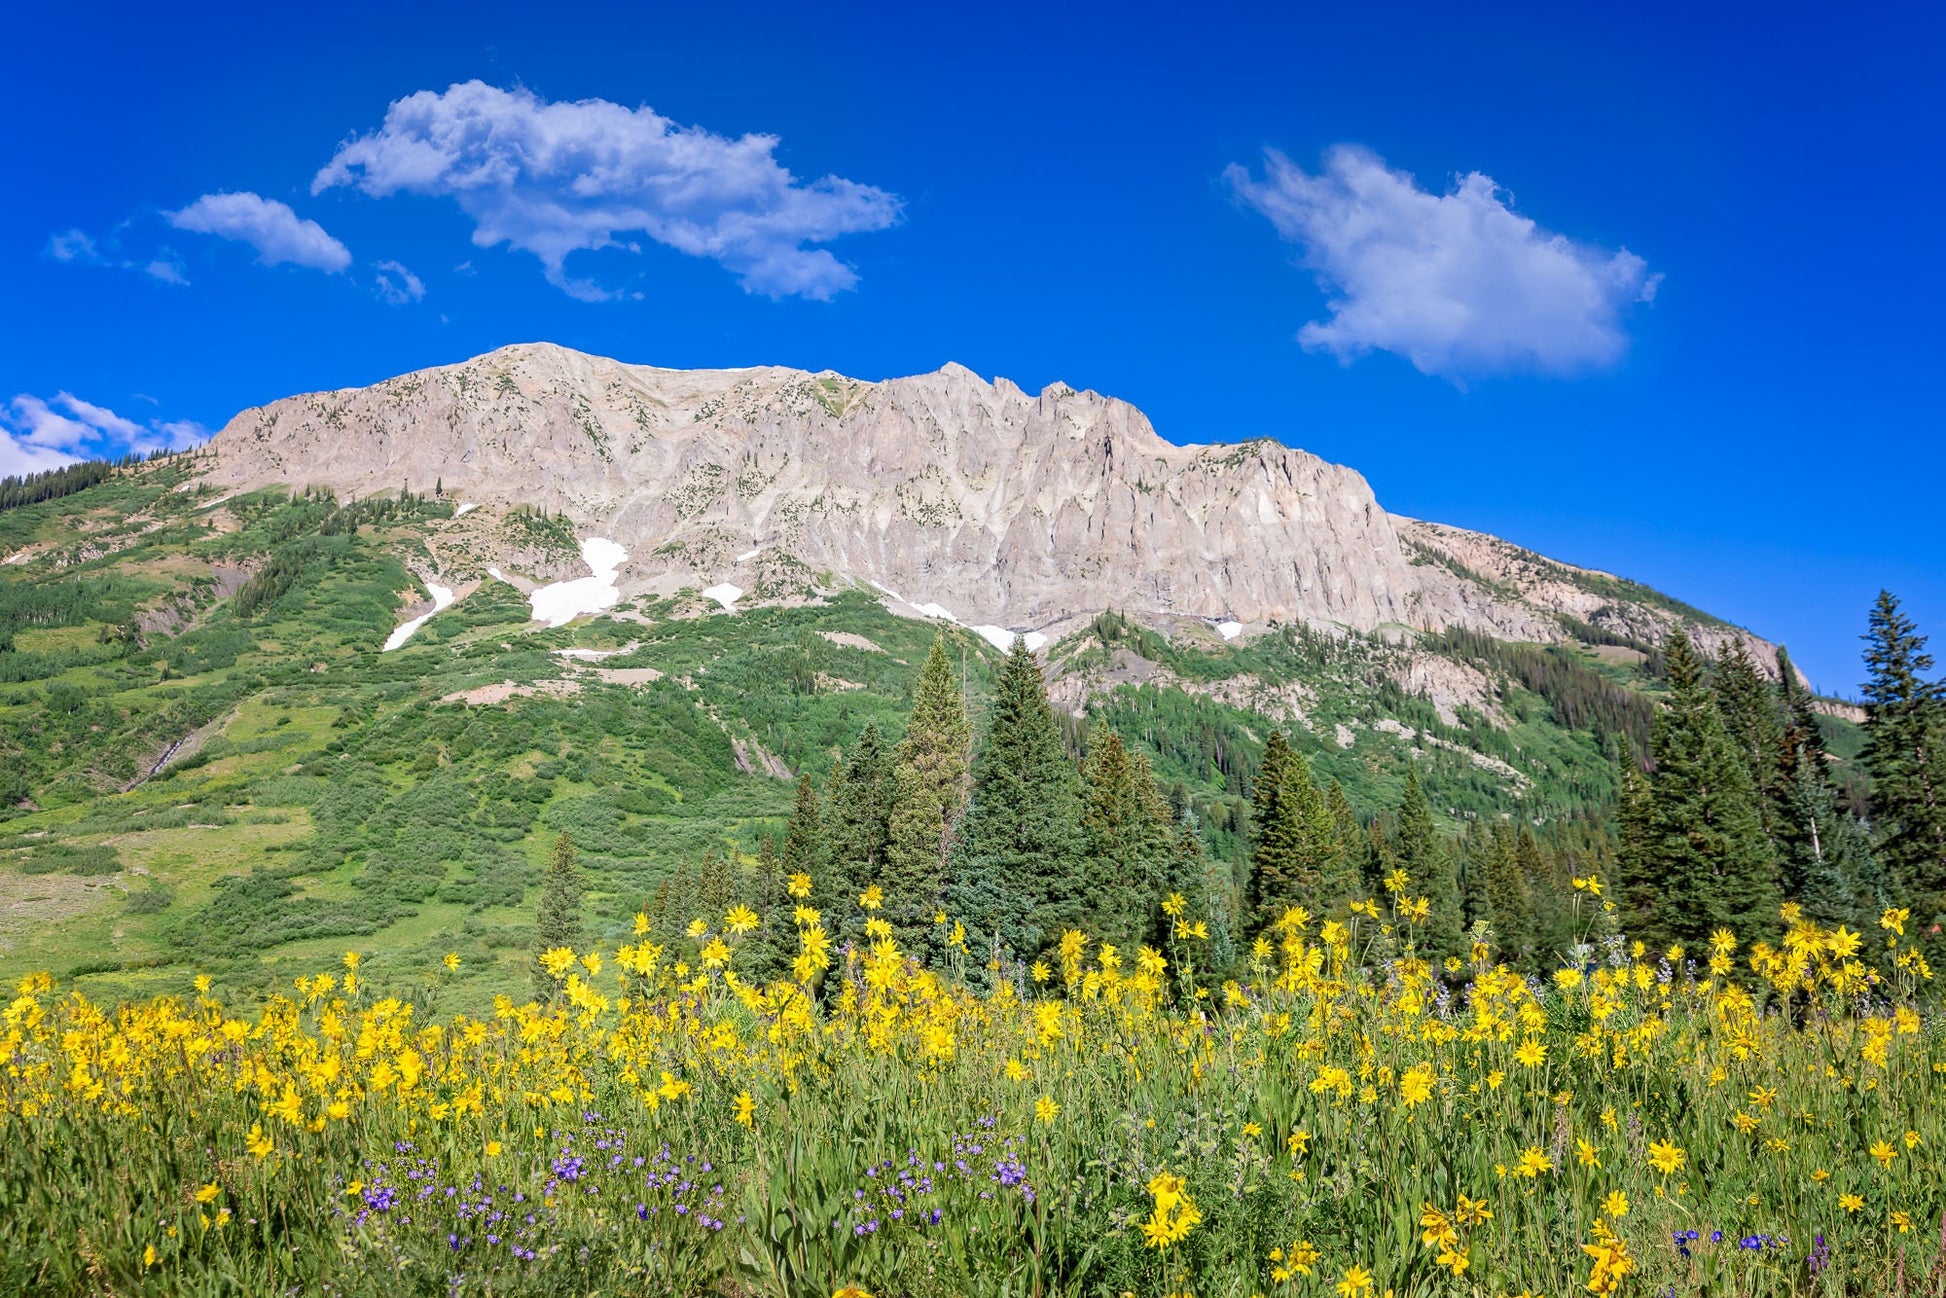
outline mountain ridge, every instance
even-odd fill
[[[987,380],[955,361],[927,374],[869,382],[780,366],[687,370],[625,363],[545,343],[525,343],[363,387],[296,395],[240,412],[213,440],[208,480],[238,489],[322,487],[357,496],[402,488],[565,515],[581,535],[612,537],[630,551],[618,580],[625,597],[731,584],[771,598],[812,597],[835,581],[867,585],[976,623],[1061,636],[1111,607],[1160,624],[1235,621],[1246,634],[1290,622],[1360,631],[1469,629],[1507,640],[1553,643],[1578,639],[1565,617],[1621,642],[1655,646],[1680,622],[1711,651],[1740,638],[1769,672],[1775,649],[1761,638],[1613,575],[1555,561],[1493,536],[1386,512],[1361,474],[1270,438],[1190,447],[1167,442],[1133,404],[1055,381],[1033,395],[1003,377]],[[419,572],[422,580],[478,579],[488,565],[466,570]],[[576,575],[571,563],[539,575]]]

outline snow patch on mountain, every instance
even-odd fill
[[[382,647],[382,652],[390,652],[403,646],[417,630],[433,616],[451,605],[454,601],[454,591],[442,585],[428,581],[426,587],[433,600],[434,609],[395,628]]]
[[[621,564],[629,557],[623,546],[605,538],[589,537],[580,542],[581,557],[591,570],[591,576],[553,583],[536,589],[528,596],[534,619],[544,622],[551,628],[565,625],[576,617],[613,607],[621,597],[616,581]]]

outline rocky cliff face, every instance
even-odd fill
[[[1184,448],[1165,442],[1130,404],[1057,384],[1035,395],[952,364],[935,373],[874,383],[780,368],[685,372],[626,364],[535,343],[358,389],[297,396],[239,414],[215,440],[211,480],[238,486],[327,486],[344,495],[441,486],[450,498],[479,505],[476,530],[516,503],[565,514],[582,534],[610,537],[630,551],[619,578],[625,594],[730,583],[762,597],[844,581],[873,584],[911,605],[938,605],[962,621],[1059,634],[1108,607],[1145,619],[1332,624],[1362,630],[1466,626],[1515,640],[1561,639],[1560,613],[1587,603],[1506,577],[1505,542],[1389,516],[1358,473],[1272,441]],[[491,535],[463,550],[482,568],[493,556]],[[441,572],[448,585],[479,573]]]

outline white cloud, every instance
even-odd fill
[[[1399,353],[1424,373],[1458,379],[1474,374],[1525,371],[1568,373],[1615,364],[1627,346],[1621,316],[1634,303],[1651,301],[1662,277],[1625,249],[1611,251],[1571,241],[1518,214],[1492,179],[1476,171],[1458,179],[1449,193],[1432,194],[1364,149],[1344,145],[1327,152],[1321,174],[1311,175],[1279,153],[1267,150],[1263,179],[1234,164],[1224,174],[1239,200],[1269,218],[1281,236],[1302,248],[1301,260],[1329,296],[1330,319],[1306,324],[1298,335],[1303,345],[1350,360],[1375,348]]]
[[[165,283],[181,286],[189,284],[174,253],[166,247],[144,257],[131,257],[123,251],[120,232],[129,223],[125,223],[102,242],[78,228],[52,234],[44,251],[47,256],[59,262],[139,271]]]
[[[85,401],[66,392],[61,392],[56,399],[89,427],[106,434],[117,435],[131,440],[141,437],[143,430],[139,425],[104,407]]]
[[[350,251],[314,221],[298,217],[288,205],[247,191],[207,194],[180,210],[165,215],[176,228],[244,242],[254,248],[262,265],[274,265],[285,262],[333,273],[344,271],[352,262]]]
[[[93,238],[79,228],[53,234],[50,238],[46,251],[47,255],[58,261],[96,265],[103,264],[104,260]]]
[[[0,409],[0,477],[38,472],[86,458],[117,458],[130,453],[144,455],[157,450],[183,450],[207,440],[211,431],[194,421],[135,421],[64,391],[49,399],[21,393]]]
[[[473,243],[482,248],[504,243],[538,256],[550,282],[582,300],[610,300],[622,294],[568,274],[564,263],[574,251],[636,247],[621,236],[637,233],[685,253],[714,259],[737,275],[746,292],[825,299],[856,284],[856,272],[818,245],[848,233],[883,229],[898,221],[902,200],[882,190],[833,176],[803,183],[775,159],[778,137],[752,134],[735,139],[677,124],[646,107],[632,109],[602,99],[548,103],[526,89],[504,90],[473,80],[441,92],[421,91],[392,103],[379,130],[345,142],[313,181],[313,192],[348,185],[376,198],[404,192],[454,198],[475,224]]]
[[[396,261],[389,260],[376,263],[375,288],[381,299],[391,305],[403,305],[422,300],[425,294],[423,282],[408,269]]]

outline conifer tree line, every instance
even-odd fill
[[[1099,722],[1087,732],[1080,762],[1071,757],[1034,656],[1018,641],[1001,666],[977,744],[943,640],[935,640],[916,681],[910,718],[897,744],[868,725],[821,785],[803,775],[781,842],[763,841],[753,877],[713,849],[663,882],[649,906],[659,933],[674,940],[691,918],[747,901],[761,914],[751,973],[760,978],[787,977],[795,944],[794,909],[814,907],[835,947],[866,945],[868,919],[884,921],[905,950],[935,963],[957,960],[973,982],[1047,958],[1069,928],[1128,952],[1169,940],[1171,897],[1209,943],[1199,959],[1221,971],[1246,956],[1254,938],[1294,905],[1320,919],[1341,918],[1402,871],[1408,895],[1430,903],[1417,942],[1428,957],[1456,963],[1481,939],[1510,963],[1539,973],[1558,966],[1586,924],[1588,878],[1604,879],[1620,930],[1658,950],[1702,951],[1718,927],[1749,941],[1775,937],[1786,899],[1820,923],[1870,933],[1887,908],[1904,907],[1935,948],[1946,919],[1946,683],[1933,678],[1926,642],[1889,593],[1879,596],[1866,637],[1866,790],[1836,782],[1813,700],[1782,649],[1770,679],[1734,638],[1712,659],[1679,628],[1663,648],[1668,680],[1641,766],[1627,760],[1612,821],[1590,814],[1537,825],[1509,818],[1444,833],[1411,763],[1397,804],[1361,814],[1335,779],[1321,782],[1291,736],[1272,730],[1249,794],[1247,852],[1237,861],[1210,860],[1195,813],[1166,799],[1145,755]],[[792,895],[793,876],[811,880],[809,897]]]
[[[171,458],[179,452],[160,449],[143,454],[131,452],[113,460],[99,459],[84,460],[42,471],[0,478],[0,512],[75,494],[112,477],[117,469],[124,469],[155,460]]]

